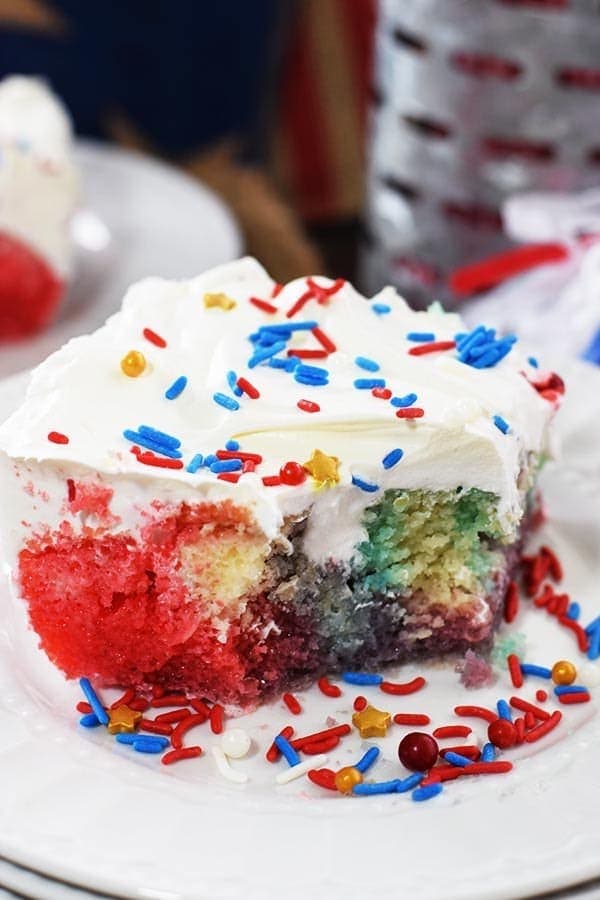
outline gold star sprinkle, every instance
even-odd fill
[[[333,486],[340,481],[339,470],[340,461],[337,457],[327,455],[318,449],[314,449],[310,459],[302,465],[308,471],[316,483],[317,487]]]
[[[142,716],[141,712],[133,710],[124,704],[115,709],[108,711],[109,717],[109,722],[107,727],[110,734],[114,734],[122,732],[126,732],[130,733],[134,732]]]
[[[386,736],[387,730],[391,723],[391,716],[389,712],[381,711],[368,704],[362,711],[354,713],[352,717],[352,723],[359,731],[361,738],[382,737]]]
[[[216,307],[226,311],[232,310],[236,305],[236,301],[223,293],[204,293],[204,304],[206,308],[212,308]]]

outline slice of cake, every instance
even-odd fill
[[[434,305],[428,312],[413,312],[391,288],[368,300],[342,280],[301,278],[281,288],[254,260],[245,259],[181,283],[150,278],[131,287],[120,311],[95,333],[72,340],[34,371],[24,404],[0,429],[3,500],[0,510],[4,552],[42,648],[69,677],[87,675],[102,683],[185,690],[237,708],[251,708],[271,694],[340,668],[371,669],[391,662],[490,646],[533,507],[535,478],[547,450],[548,427],[563,387],[558,376],[539,373],[510,336],[502,338],[481,326],[466,334],[458,317]]]
[[[0,341],[19,338],[39,330],[49,323],[61,300],[70,271],[71,256],[70,219],[78,198],[78,178],[72,159],[72,138],[70,121],[64,107],[43,83],[33,78],[13,75],[0,83]]]

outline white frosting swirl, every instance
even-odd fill
[[[251,505],[267,536],[275,536],[286,514],[313,507],[305,545],[313,559],[349,558],[363,534],[360,522],[366,505],[376,502],[387,488],[455,489],[458,485],[492,492],[499,496],[499,515],[508,534],[514,531],[522,515],[523,491],[516,483],[531,454],[545,453],[552,406],[535,391],[524,376],[536,374],[517,345],[492,369],[476,369],[458,360],[456,349],[414,357],[408,351],[417,344],[406,339],[408,332],[433,332],[437,340],[451,340],[463,327],[459,317],[436,308],[416,313],[389,287],[369,301],[346,284],[323,305],[311,298],[291,322],[314,320],[338,348],[327,359],[306,361],[329,370],[329,385],[316,387],[296,383],[292,374],[264,365],[247,368],[253,349],[248,337],[260,326],[288,322],[284,314],[307,289],[304,278],[290,283],[272,300],[273,282],[255,260],[245,259],[212,270],[192,280],[179,282],[150,278],[131,287],[120,311],[95,333],[71,340],[34,371],[25,402],[0,428],[0,448],[10,457],[33,462],[54,461],[83,465],[119,482],[118,493],[129,483],[151,495],[186,490],[192,500],[232,498]],[[196,453],[213,453],[234,437],[243,450],[261,454],[263,461],[255,474],[243,474],[237,484],[228,484],[203,467],[196,472],[145,467],[137,460],[122,432],[145,424],[179,438],[185,467]],[[287,460],[305,463],[316,448],[340,459],[340,484],[316,490],[310,477],[302,486],[264,486],[262,476],[276,475]],[[397,418],[391,403],[353,385],[356,378],[383,378],[396,397],[414,392],[425,416],[412,421]],[[260,398],[239,397],[240,409],[231,412],[213,401],[215,391],[232,396],[226,378],[229,369],[248,379],[260,392]],[[132,349],[142,351],[149,365],[136,379],[125,376],[119,361]],[[285,348],[320,349],[320,345],[310,331],[296,332]],[[234,309],[204,306],[205,292],[222,292],[237,302]],[[277,315],[265,314],[248,301],[250,297],[264,298],[278,307]],[[405,451],[401,461],[386,471],[381,459],[395,447]],[[183,374],[189,381],[177,399],[166,399],[165,392]],[[166,339],[167,348],[159,348],[142,337],[147,327]],[[355,363],[357,355],[375,360],[380,368],[372,374]],[[318,402],[321,412],[305,413],[296,406],[301,398]],[[52,444],[46,436],[53,430],[68,435],[69,444]],[[352,475],[379,487],[371,494],[352,484]],[[511,428],[506,435],[495,426],[493,416],[500,415]],[[391,312],[378,316],[372,309],[377,302],[391,306]],[[318,285],[331,286],[330,280],[318,278]]]

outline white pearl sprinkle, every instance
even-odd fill
[[[240,728],[233,728],[225,731],[221,738],[221,748],[226,756],[232,759],[240,759],[247,755],[250,749],[251,743],[250,737],[246,731]]]

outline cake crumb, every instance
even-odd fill
[[[455,667],[455,671],[460,673],[460,682],[469,689],[482,687],[491,685],[495,682],[496,676],[490,662],[477,654],[474,650],[468,649],[463,659],[458,661]]]

